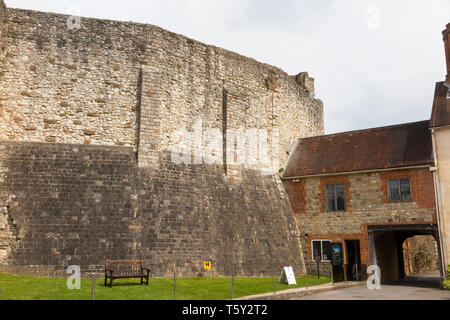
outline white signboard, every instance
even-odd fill
[[[279,280],[279,283],[291,285],[296,285],[296,279],[292,267],[284,267],[284,268]]]

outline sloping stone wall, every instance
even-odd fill
[[[158,171],[138,167],[133,148],[60,144],[2,142],[0,163],[6,168],[5,183],[0,185],[0,192],[10,194],[6,212],[2,213],[4,221],[2,230],[7,232],[10,249],[1,261],[3,271],[63,275],[68,265],[80,265],[83,272],[102,272],[104,259],[143,259],[151,267],[153,276],[170,276],[176,263],[179,276],[201,276],[203,261],[213,261],[213,275],[231,275],[233,263],[238,275],[271,275],[273,266],[293,265],[297,273],[304,271],[297,226],[288,202],[280,200],[280,194],[271,177],[262,177],[258,171],[243,170],[243,183],[235,184],[226,180],[218,166],[204,166],[190,167],[173,165],[171,161],[161,161]]]

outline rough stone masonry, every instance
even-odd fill
[[[181,276],[194,276],[202,273],[203,261],[212,261],[215,275],[230,275],[234,265],[237,275],[271,274],[274,266],[292,265],[300,273],[304,268],[298,225],[277,174],[263,176],[259,165],[231,165],[224,156],[221,163],[175,164],[171,155],[175,143],[173,133],[182,130],[192,133],[200,122],[201,130],[216,129],[222,133],[223,150],[230,148],[229,130],[266,130],[268,144],[277,146],[274,158],[282,168],[298,138],[321,135],[324,131],[322,102],[314,98],[314,81],[305,72],[291,77],[279,69],[222,49],[195,41],[152,25],[82,18],[80,28],[68,28],[66,15],[8,8],[0,1],[0,270],[21,273],[63,274],[68,265],[80,265],[83,272],[102,270],[105,259],[143,259],[152,269],[152,276],[168,276],[176,268]],[[258,148],[248,142],[247,149]]]

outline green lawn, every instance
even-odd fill
[[[443,285],[444,289],[449,290],[450,290],[450,265],[448,265],[447,268],[447,278],[443,281]]]
[[[0,300],[91,300],[92,279],[81,279],[81,290],[68,290],[66,284],[67,279],[23,276],[0,274]],[[102,279],[96,279],[96,300],[172,300],[174,291],[173,286],[173,279],[151,279],[149,287],[139,285],[139,279],[133,279],[115,280],[113,288],[104,287]],[[231,278],[186,278],[177,280],[177,300],[222,300],[231,299],[232,283]],[[273,292],[273,278],[235,278],[235,298],[262,293]],[[297,286],[290,286],[276,283],[277,291],[293,288],[303,287],[307,284],[304,276],[297,279]],[[309,286],[332,282],[330,278],[322,277],[318,280],[316,276],[309,275]]]

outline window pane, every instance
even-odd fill
[[[336,193],[337,211],[345,211],[345,189],[344,185],[336,185]]]
[[[328,261],[326,260],[331,260],[331,242],[327,241],[323,241],[322,243],[323,251],[323,256],[322,260]]]
[[[409,179],[402,179],[404,180],[400,180],[400,199],[403,200],[411,200],[410,182]]]
[[[399,189],[398,184],[398,180],[389,180],[389,200],[392,201],[396,201],[400,200]]]
[[[326,197],[327,207],[327,211],[330,212],[336,211],[335,194],[335,186],[333,185],[327,185],[326,188]]]
[[[319,241],[314,241],[312,242],[313,246],[313,260],[317,260],[315,259],[319,256],[320,257],[322,256],[321,249],[321,242]]]

